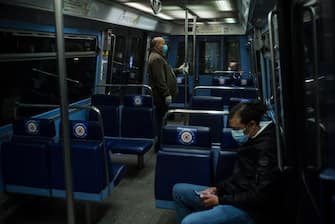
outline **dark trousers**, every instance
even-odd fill
[[[168,106],[166,105],[158,105],[160,106],[156,106],[156,129],[157,137],[157,142],[155,146],[155,150],[156,152],[160,149],[161,139],[161,132],[163,124],[163,118],[166,113],[168,110]]]

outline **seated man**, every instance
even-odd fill
[[[263,127],[260,126],[260,121],[267,109],[264,105],[257,101],[253,102],[243,102],[233,107],[230,113],[229,122],[232,132],[233,138],[240,143],[237,161],[231,176],[212,187],[195,185],[183,183],[176,184],[173,189],[173,196],[179,221],[183,224],[201,224],[205,223],[218,224],[234,223],[235,224],[273,223],[277,220],[267,220],[267,218],[278,219],[278,216],[272,216],[273,212],[277,211],[274,205],[279,204],[280,192],[279,187],[280,174],[277,164],[275,129],[273,122],[269,122]]]

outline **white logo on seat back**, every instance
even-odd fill
[[[39,125],[37,121],[33,120],[28,120],[25,125],[25,131],[29,134],[35,135],[39,133]]]
[[[73,129],[74,135],[78,138],[85,138],[87,135],[87,128],[85,124],[81,123],[78,123],[74,125]]]
[[[143,105],[143,97],[141,96],[135,96],[134,95],[133,100],[135,106],[139,106]]]
[[[186,145],[189,145],[194,143],[196,139],[195,132],[197,131],[189,128],[178,128],[178,139],[179,143]]]

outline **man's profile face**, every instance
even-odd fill
[[[162,38],[158,38],[157,40],[156,49],[160,52],[164,51],[163,50],[163,46],[165,45],[165,40]]]

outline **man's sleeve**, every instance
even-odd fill
[[[223,181],[218,185],[220,193],[219,200],[219,204],[228,204],[240,206],[256,206],[259,204],[263,204],[266,199],[267,199],[268,195],[274,193],[272,191],[273,185],[277,183],[279,176],[278,171],[276,168],[276,161],[275,156],[271,153],[271,149],[268,148],[261,151],[259,155],[256,170],[256,174],[254,182],[254,187],[244,191],[238,192],[231,191],[231,193],[225,192],[225,188],[230,188],[230,181],[233,181],[233,178],[230,178],[225,181]]]

